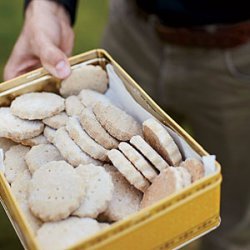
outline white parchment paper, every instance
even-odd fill
[[[154,117],[140,105],[136,102],[127,90],[122,81],[117,75],[113,69],[112,65],[107,65],[107,71],[109,78],[109,83],[110,85],[108,90],[105,95],[111,99],[114,104],[123,109],[129,114],[136,118],[139,122],[143,123],[146,119]],[[205,167],[205,176],[215,173],[216,169],[215,164],[215,156],[209,155],[211,156],[206,156],[201,158],[188,144],[185,140],[169,128],[165,126],[168,131],[178,146],[183,156],[186,158],[190,157],[198,159],[202,161]]]

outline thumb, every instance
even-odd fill
[[[70,65],[66,56],[60,49],[53,44],[49,43],[51,44],[44,44],[39,51],[38,56],[39,57],[44,68],[54,76],[60,79],[64,79],[68,77],[69,76],[71,72]]]

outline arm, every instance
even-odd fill
[[[7,80],[27,72],[40,66],[41,65],[53,75],[61,79],[68,77],[70,73],[70,68],[67,57],[71,54],[73,48],[74,38],[74,34],[71,25],[74,19],[70,18],[67,8],[59,3],[61,1],[53,1],[43,0],[44,1],[34,0],[29,3],[25,12],[25,21],[20,35],[14,47],[10,57],[6,65],[4,72],[4,79]]]

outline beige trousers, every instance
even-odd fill
[[[250,186],[250,134],[250,43],[237,48],[226,50],[181,47],[162,42],[158,37],[155,31],[155,20],[153,16],[146,21],[137,16],[132,1],[124,0],[112,0],[110,6],[110,12],[109,21],[104,35],[103,46],[140,85],[169,113],[181,114],[176,116],[177,122],[182,122],[179,117],[185,118],[191,126],[195,138],[210,154],[216,154],[218,160],[222,165],[223,176],[221,212],[222,216],[222,223],[219,229],[204,238],[205,245],[201,249],[250,249],[250,207],[248,207]]]

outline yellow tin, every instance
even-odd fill
[[[177,248],[203,235],[219,226],[220,222],[220,187],[222,178],[220,165],[216,161],[216,172],[196,182],[183,190],[164,199],[150,207],[130,216],[82,242],[73,245],[70,249],[113,250],[125,250],[170,249]],[[181,136],[200,156],[209,155],[201,146],[157,105],[144,91],[112,58],[105,50],[97,49],[70,58],[70,64],[74,67],[81,63],[100,65],[105,69],[106,64],[109,63],[113,66],[116,73],[121,78],[127,89],[137,102],[154,116]],[[60,85],[60,81],[52,77],[43,69],[39,69],[9,81],[0,84],[0,106],[9,105],[12,99],[21,94],[33,91],[40,91],[44,90],[49,91],[56,92]],[[37,241],[12,193],[2,171],[0,171],[0,199],[3,206],[25,249],[40,249]]]

